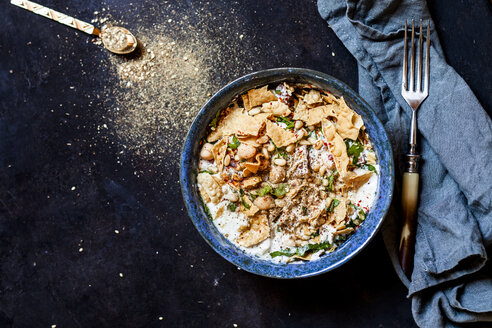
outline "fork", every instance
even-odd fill
[[[419,166],[420,156],[417,151],[417,110],[422,102],[427,98],[429,86],[430,46],[430,19],[427,24],[426,53],[424,85],[422,90],[423,37],[422,20],[420,18],[419,46],[418,57],[417,78],[415,82],[415,23],[412,19],[410,71],[408,73],[407,27],[407,21],[405,21],[404,44],[404,52],[402,78],[402,88],[401,95],[412,109],[411,130],[410,129],[409,151],[406,157],[406,168],[403,175],[402,190],[402,201],[401,205],[403,222],[399,247],[399,257],[401,266],[406,276],[410,278],[413,267],[413,261],[415,249],[416,229],[417,224],[416,217],[418,200],[419,178]],[[407,83],[407,78],[409,74],[409,83]]]

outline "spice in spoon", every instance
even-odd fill
[[[134,50],[137,45],[137,41],[135,37],[129,31],[122,27],[115,26],[111,26],[103,29],[100,35],[102,41],[105,47],[112,52],[121,54],[130,52]]]

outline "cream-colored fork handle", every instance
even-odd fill
[[[402,209],[403,223],[399,248],[399,253],[400,263],[405,274],[410,278],[413,267],[413,261],[415,249],[415,240],[416,234],[418,197],[419,183],[419,173],[412,173],[406,172],[403,174],[402,193]]]
[[[95,27],[91,24],[82,21],[59,12],[36,3],[31,1],[21,0],[11,0],[11,4],[15,5],[37,14],[53,20],[84,32],[90,34],[99,36],[101,32]]]

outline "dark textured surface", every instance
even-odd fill
[[[117,164],[117,140],[107,140],[97,131],[111,103],[96,96],[107,81],[108,68],[99,64],[107,56],[91,44],[88,37],[1,1],[0,6],[2,16],[0,42],[0,327],[91,327],[114,326],[149,327],[260,327],[414,327],[409,302],[405,298],[406,292],[394,273],[379,236],[359,255],[341,268],[319,277],[294,281],[281,281],[260,277],[238,270],[213,252],[202,239],[185,214],[177,180],[178,166],[158,173],[135,160]],[[140,10],[149,16],[148,24],[183,15],[194,16],[197,8],[205,7],[222,17],[241,20],[239,32],[256,36],[250,52],[265,54],[249,69],[249,57],[241,58],[245,64],[244,72],[280,66],[306,67],[322,71],[341,79],[354,89],[357,84],[356,64],[332,32],[319,17],[314,1],[254,1],[201,3],[197,1],[176,1],[174,13],[151,1],[134,1],[130,11],[123,0],[109,0],[112,17],[127,21],[126,27],[132,29],[132,13]],[[490,115],[492,108],[490,55],[492,51],[490,3],[484,0],[472,3],[455,0],[434,0],[429,4],[448,60],[470,85]],[[90,21],[93,12],[104,6],[96,1],[71,1],[47,0],[42,3]],[[220,19],[215,30],[202,32],[214,36],[220,42]],[[223,74],[216,77],[221,85],[237,77]],[[170,158],[178,159],[180,149],[171,149]],[[149,173],[134,175],[135,170],[145,170]]]

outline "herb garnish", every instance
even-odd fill
[[[327,191],[333,191],[333,185],[335,177],[335,175],[338,173],[335,169],[335,172],[334,170],[330,176],[329,175],[328,182]]]
[[[337,199],[333,199],[331,203],[330,204],[330,205],[327,210],[330,214],[331,213],[333,212],[335,207],[339,205],[340,201]]]
[[[288,129],[293,129],[295,125],[295,123],[287,117],[277,117],[277,118],[276,122],[280,122],[286,124],[286,125],[285,129],[290,130]]]
[[[359,157],[360,157],[360,155],[364,149],[364,148],[361,143],[357,140],[354,141],[350,139],[345,139],[346,149],[347,147],[347,153],[348,155],[353,157],[352,162],[353,165],[356,165]]]
[[[255,196],[260,197],[266,196],[266,195],[270,194],[278,198],[279,198],[283,196],[287,193],[286,187],[289,185],[285,184],[280,184],[276,187],[274,188],[273,189],[271,185],[267,185],[261,189],[259,191]]]
[[[221,110],[219,110],[216,114],[214,118],[209,125],[210,126],[214,128],[218,127],[217,126],[218,121],[221,113]]]
[[[260,190],[258,194],[259,197],[261,197],[265,196],[269,194],[273,191],[273,187],[272,189],[271,185],[267,185],[261,189]]]
[[[272,142],[273,145],[278,154],[279,155],[285,159],[287,159],[287,153],[283,147],[279,148],[275,145],[276,144]]]
[[[241,197],[241,203],[246,209],[250,209],[250,205],[244,201],[244,197]]]
[[[278,187],[274,188],[274,190],[270,193],[273,195],[278,198],[279,198],[285,195],[287,192],[286,188],[287,184],[279,184]]]
[[[306,215],[307,211],[307,207],[303,206],[302,207],[302,211],[303,215]]]
[[[237,149],[239,147],[240,143],[236,136],[237,135],[233,135],[233,143],[228,143],[228,147],[232,149]]]
[[[299,247],[293,251],[292,250],[278,251],[277,251],[270,253],[271,257],[274,258],[278,256],[286,256],[290,257],[296,255],[297,255],[301,257],[312,251],[317,251],[325,249],[329,249],[333,247],[332,243],[326,242],[322,242],[324,243],[313,244],[309,244]]]
[[[294,253],[287,251],[275,251],[271,253],[270,254],[272,258],[274,258],[278,256],[285,256],[290,257],[294,255],[295,255],[295,251]]]
[[[214,173],[208,170],[202,170],[198,172],[201,173],[207,173],[213,175]]]
[[[213,220],[212,214],[211,213],[206,203],[202,200],[203,206],[204,206],[204,210],[206,214],[209,218]]]
[[[376,169],[373,165],[369,164],[365,163],[367,164],[363,164],[357,165],[361,168],[368,169],[366,170],[372,171],[376,173],[377,173]]]
[[[228,209],[232,212],[235,212],[236,210],[236,205],[235,203],[231,203],[228,205]]]

